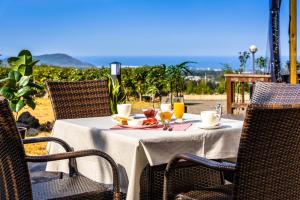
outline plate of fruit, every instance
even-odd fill
[[[124,118],[122,117],[121,119],[117,118],[114,119],[120,127],[129,128],[139,129],[148,128],[153,128],[158,126],[158,120],[155,118],[147,118],[149,119],[143,118],[136,119],[132,118]]]

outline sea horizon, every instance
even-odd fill
[[[196,62],[188,65],[192,68],[195,69],[219,70],[223,68],[224,64],[228,64],[232,69],[239,69],[240,62],[238,56],[77,56],[76,58],[94,65],[98,67],[108,67],[110,63],[116,61],[121,63],[125,67],[130,67],[149,66],[165,64],[168,65],[173,65],[181,63],[187,61]],[[247,60],[246,69],[252,70],[252,56]],[[281,61],[283,65],[285,64],[288,59],[288,56],[283,56]]]

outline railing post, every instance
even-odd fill
[[[297,0],[290,0],[290,28],[289,32],[290,36],[290,83],[295,84],[297,84],[298,80],[297,73]]]

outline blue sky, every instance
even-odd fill
[[[26,48],[32,51],[35,55],[47,53],[67,53],[74,56],[80,56],[143,55],[218,56],[231,56],[242,50],[247,50],[251,44],[256,44],[259,49],[259,54],[265,55],[267,42],[269,0],[0,0],[0,53],[7,55],[14,55],[21,49]],[[283,0],[282,20],[282,54],[288,54],[287,36],[288,32],[288,0]]]

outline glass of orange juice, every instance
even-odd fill
[[[173,112],[171,110],[167,110],[165,111],[161,111],[159,114],[161,120],[164,126],[168,127],[169,124],[172,118]]]
[[[184,101],[183,97],[174,97],[173,102],[173,104],[174,114],[176,118],[176,122],[178,123],[182,123],[183,121],[184,109],[185,111]]]

